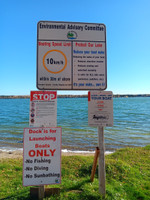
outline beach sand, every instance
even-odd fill
[[[9,158],[7,159],[21,158],[23,157],[23,151],[20,150],[14,151],[9,150],[11,151],[4,151],[0,150],[0,159],[4,159]]]
[[[7,159],[5,158],[9,159],[22,158],[23,158],[23,152],[22,150],[10,151],[12,150],[6,151],[4,151],[0,150],[0,159]],[[74,152],[62,152],[62,155],[65,156],[72,156],[77,155],[90,156],[94,156],[94,153],[87,153],[83,152],[82,154],[82,152],[78,153]]]

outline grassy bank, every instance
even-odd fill
[[[119,150],[112,154],[106,156],[106,198],[104,199],[111,200],[150,200],[150,146],[142,148],[128,148]],[[91,200],[102,199],[98,191],[98,177],[96,172],[95,178],[93,183],[90,182],[90,177],[92,166],[93,160],[93,156],[62,156],[62,185],[57,185],[61,190],[60,196],[55,196],[50,198],[50,199],[87,200]],[[22,187],[22,159],[0,159],[0,200],[4,199],[29,200],[30,198],[29,193],[30,187]],[[50,187],[56,187],[56,186],[47,186]]]

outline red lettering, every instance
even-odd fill
[[[102,44],[95,43],[95,47],[102,47]]]
[[[38,133],[42,133],[42,130],[38,129],[37,130],[31,129],[29,129],[29,134],[35,133],[33,134]]]
[[[49,154],[47,154],[47,150],[45,148],[44,152],[44,156],[49,156]]]
[[[52,43],[44,42],[38,42],[38,45],[41,46],[49,46],[50,48],[51,44]]]
[[[50,148],[50,145],[48,144],[39,145],[41,144],[35,144],[35,148]],[[30,139],[30,138],[29,137],[29,139]]]
[[[88,42],[88,47],[93,47],[94,45],[95,44],[89,43]]]
[[[52,133],[56,133],[56,130],[50,129],[49,132]]]
[[[51,152],[51,156],[54,156],[54,151],[55,153],[56,149],[52,150],[50,149],[49,151]]]
[[[30,150],[28,154],[29,154],[30,157],[35,157],[36,156],[37,157],[42,156],[40,157],[46,156],[44,157],[52,156],[53,157],[56,150],[56,149],[51,150],[53,149],[49,149],[50,153],[51,154],[49,154],[47,149],[42,150],[44,149],[37,150],[39,149],[35,150]]]
[[[64,41],[63,46],[71,46],[71,43],[67,43],[65,42]]]
[[[52,42],[52,44],[54,47],[58,46],[62,46],[62,42],[58,43],[54,42]]]
[[[86,47],[87,45],[87,43],[82,43],[76,42],[75,45],[81,47]]]
[[[34,157],[35,155],[35,151],[34,150],[30,150],[29,153],[29,154],[30,157]]]
[[[32,132],[31,128],[29,131],[29,134],[33,133]]]
[[[43,150],[37,150],[37,158],[39,156],[43,156]]]
[[[51,100],[56,99],[57,94],[56,91],[48,91],[50,92],[46,91],[44,92],[42,91],[31,91],[30,99],[31,101],[36,100],[40,100],[45,101],[43,100],[47,101]]]

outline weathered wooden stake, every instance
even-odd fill
[[[43,200],[45,192],[45,188],[44,185],[40,185],[42,186],[39,186],[38,191],[38,200]]]
[[[91,182],[93,182],[95,173],[96,171],[97,162],[99,154],[100,151],[98,147],[96,147],[94,159],[92,170],[91,175]]]
[[[106,193],[105,184],[105,152],[104,137],[104,127],[98,127],[98,141],[100,153],[99,154],[99,166],[98,170],[99,180],[99,191],[102,195],[104,198]]]
[[[44,191],[44,197],[49,197],[53,195],[60,195],[60,188],[46,188],[45,186]],[[38,199],[39,199],[39,187],[31,187],[30,190],[30,194],[31,198]],[[42,197],[41,198],[42,200]]]

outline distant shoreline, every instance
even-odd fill
[[[0,99],[28,99],[31,97],[28,95],[0,95]],[[121,95],[117,94],[112,96],[115,98],[119,98],[120,97],[125,98],[123,97],[127,98],[130,97],[128,98],[133,97],[150,97],[150,94],[135,94],[137,95],[131,94],[127,94]],[[58,98],[86,98],[89,96],[87,95],[58,95]]]

